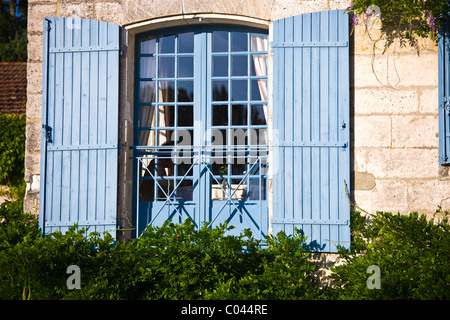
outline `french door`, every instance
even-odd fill
[[[248,227],[258,239],[268,233],[268,222],[267,191],[268,150],[267,125],[268,120],[267,97],[267,34],[261,30],[212,25],[187,28],[169,29],[138,35],[136,42],[135,123],[135,189],[134,193],[137,229],[137,237],[147,225],[161,225],[168,220],[180,223],[189,218],[198,226],[208,221],[213,226],[227,222],[235,227],[231,232],[238,234]]]

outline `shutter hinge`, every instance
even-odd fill
[[[122,148],[121,143],[118,143],[118,154],[121,154],[122,150]]]
[[[53,142],[52,139],[52,128],[50,126],[43,124],[42,127],[43,128],[45,132],[44,131],[44,136],[46,140],[47,143],[51,143]]]
[[[49,32],[51,29],[51,25],[52,21],[48,19],[45,19],[46,22],[47,20],[47,29],[46,27],[47,30],[45,31]]]
[[[447,114],[448,115],[450,115],[450,99],[448,97],[444,97],[443,101],[443,105],[442,107]]]
[[[119,55],[122,56],[123,54],[124,48],[121,44],[119,47]]]

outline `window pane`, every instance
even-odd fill
[[[233,32],[231,35],[232,41],[231,45],[231,49],[233,52],[242,51],[248,51],[247,40],[247,33]]]
[[[258,104],[256,105],[252,105],[251,112],[251,124],[254,125],[267,125],[267,105]]]
[[[194,34],[193,32],[189,32],[187,33],[180,33],[178,36],[178,52],[181,53],[193,53],[194,51]]]
[[[156,75],[156,61],[155,57],[141,57],[140,60],[140,78],[154,78]]]
[[[228,76],[228,56],[213,56],[213,75],[214,77],[223,76]]]
[[[227,130],[225,129],[213,129],[212,132],[212,145],[217,145],[221,146],[223,145],[227,145]]]
[[[233,80],[231,81],[232,89],[232,100],[235,101],[243,101],[247,100],[247,80]]]
[[[182,129],[178,129],[176,134],[177,135],[173,137],[176,141],[177,142],[176,145],[178,145],[182,147],[185,146],[192,146],[194,137],[193,136],[193,130]],[[188,153],[187,149],[186,152],[187,153]]]
[[[194,68],[193,57],[178,57],[178,77],[193,77],[194,71],[193,73]]]
[[[232,161],[231,169],[232,173],[230,174],[235,175],[245,175],[247,171],[247,166],[245,157],[241,154],[240,155],[236,155]]]
[[[141,81],[140,84],[140,102],[142,103],[146,103],[155,102],[156,100],[155,82],[153,81]]]
[[[212,89],[213,101],[227,101],[228,99],[228,81],[216,80],[217,81],[212,81]]]
[[[179,183],[178,187],[176,191],[177,201],[192,201],[193,199],[193,181],[191,180],[184,179],[184,180],[177,182]]]
[[[184,127],[187,126],[193,126],[193,106],[178,106],[178,126]]]
[[[255,52],[262,51],[268,51],[267,42],[267,36],[262,35],[258,35],[252,34],[251,37],[251,51]]]
[[[251,129],[250,136],[251,141],[250,142],[251,145],[265,145],[268,143],[267,134],[267,129]]]
[[[144,159],[143,162],[145,163],[139,162],[140,170],[139,169],[140,177],[145,177],[139,181],[139,201],[154,201],[155,180],[153,180],[155,169],[155,158],[151,159]]]
[[[230,194],[232,199],[237,200],[247,200],[247,183],[246,181],[242,181],[242,183],[240,179],[232,179],[231,181],[231,185]]]
[[[174,125],[174,106],[160,106],[158,107],[159,113],[159,127],[173,127]]]
[[[251,76],[266,76],[267,74],[267,55],[252,55],[250,58],[251,63],[250,68]]]
[[[150,37],[150,38],[142,40],[141,43],[140,53],[145,54],[154,54],[156,51],[156,38],[154,37]]]
[[[175,74],[175,58],[173,57],[160,57],[159,60],[159,67],[158,76],[161,78],[174,78]]]
[[[247,105],[233,105],[232,108],[232,125],[247,125]]]
[[[266,179],[252,178],[250,178],[249,181],[249,195],[248,195],[250,200],[266,200]]]
[[[139,145],[142,146],[155,146],[156,144],[156,137],[157,131],[155,130],[140,130],[139,139]]]
[[[228,32],[226,31],[214,31],[212,35],[213,41],[213,52],[228,52]]]
[[[175,51],[175,35],[167,35],[159,38],[159,52],[162,53],[174,53]]]
[[[263,79],[259,80],[252,80],[251,83],[251,100],[256,101],[266,100],[265,93],[266,95],[265,91],[267,87],[267,80]]]
[[[213,174],[216,175],[221,175],[223,176],[228,174],[228,166],[225,162],[223,158],[216,158],[216,159],[213,163],[211,169]],[[221,159],[223,163],[221,165]]]
[[[194,98],[194,96],[193,81],[178,81],[178,89],[177,87],[178,93],[178,97],[177,95],[178,102],[192,102]]]
[[[233,56],[231,57],[232,61],[232,76],[245,76],[248,74],[247,70],[247,66],[248,56],[246,55],[239,55],[237,56]]]
[[[146,105],[140,107],[140,111],[139,126],[142,127],[154,127],[155,125],[156,120],[155,113],[155,106]]]
[[[212,105],[213,113],[213,117],[212,121],[213,121],[212,125],[215,126],[227,126],[228,124],[228,106],[226,105],[214,105],[213,107]]]
[[[157,145],[160,146],[173,146],[174,130],[167,130],[163,129],[161,130],[157,130],[157,137],[158,141]],[[171,151],[171,150],[172,149],[168,150]]]
[[[160,81],[159,84],[160,89],[159,96],[159,102],[174,102],[175,82],[173,81]]]
[[[231,145],[236,145],[240,146],[243,145],[247,145],[248,143],[247,130],[245,129],[232,129],[231,132]]]

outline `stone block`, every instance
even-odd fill
[[[367,149],[365,148],[355,147],[357,148],[353,148],[353,166],[354,164],[353,170],[356,171],[365,172],[367,169],[367,161],[366,157],[367,153]]]
[[[26,182],[30,182],[33,175],[39,175],[40,173],[40,155],[39,153],[35,153],[31,154],[32,153],[26,153],[25,156],[25,175],[24,179]]]
[[[375,213],[378,211],[383,211],[396,213],[398,212],[407,213],[408,209],[407,186],[407,181],[399,180],[391,179],[393,180],[376,180],[376,187],[370,190],[354,190],[354,198],[357,206],[370,213]]]
[[[26,128],[26,146],[25,148],[27,153],[39,153],[40,151],[41,137],[41,121],[39,120],[35,120],[33,121],[27,121]]]
[[[94,19],[118,24],[123,24],[123,15],[122,4],[117,2],[94,2]]]
[[[354,56],[354,87],[374,87],[391,86],[395,87],[426,86],[438,86],[438,57],[437,53],[424,53],[419,55],[410,53],[394,54],[395,53],[376,54],[372,68],[372,56],[368,54],[363,55],[359,54]]]
[[[329,9],[328,1],[324,0],[274,0],[271,13],[271,20],[273,21],[284,18],[296,15],[313,12],[323,11]]]
[[[389,116],[355,116],[354,121],[354,147],[389,147],[391,144],[391,120]]]
[[[38,62],[30,62],[32,63],[27,63],[27,94],[41,94],[42,90],[42,72],[43,68],[42,63]]]
[[[40,120],[41,118],[42,104],[42,94],[34,93],[29,93],[27,96],[26,115],[27,119],[36,120]]]
[[[432,147],[439,148],[439,140],[438,135],[439,131],[438,120],[437,116],[422,116],[411,115],[407,116],[392,116],[392,147],[411,147],[415,148],[420,147]]]
[[[355,96],[354,109],[356,114],[362,114],[366,115],[373,114],[408,114],[417,112],[418,108],[418,95],[416,90],[398,90],[387,88],[358,88],[354,90]]]
[[[355,172],[354,175],[355,176],[354,181],[354,190],[372,190],[376,185],[375,178],[372,173],[362,172]]]
[[[441,180],[434,179],[436,180],[414,181],[410,181],[408,184],[408,199],[410,211],[415,211],[430,216],[435,213],[439,206],[442,206],[442,210],[450,210],[450,204],[447,200],[449,199],[450,181],[449,179]]]
[[[81,18],[88,19],[94,19],[94,9],[93,11],[94,6],[93,3],[85,2],[72,3],[68,2],[62,2],[60,6],[60,16],[63,17]]]
[[[423,90],[419,98],[419,112],[424,113],[434,114],[437,115],[439,106],[438,105],[438,88],[436,87],[437,88],[425,89]]]
[[[27,52],[28,56],[28,62],[35,62],[42,63],[43,55],[43,38],[42,34],[38,34],[30,35],[29,33],[28,38]]]
[[[28,8],[27,29],[30,34],[36,33],[43,33],[43,18],[51,16],[57,16],[57,6],[56,1],[54,4],[48,3],[42,4],[44,3],[29,3]]]
[[[25,196],[23,208],[24,212],[30,213],[34,215],[35,216],[37,216],[39,212],[39,194],[37,193],[30,193],[32,194],[27,193]]]
[[[377,148],[375,149],[368,150],[367,157],[367,171],[373,174],[377,178],[401,179],[406,178],[438,178],[439,162],[439,149],[401,148]]]

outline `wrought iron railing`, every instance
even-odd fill
[[[134,147],[140,156],[135,157],[137,174],[136,185],[137,216],[139,221],[139,212],[140,202],[145,201],[159,202],[159,206],[154,208],[159,211],[152,214],[152,224],[166,205],[169,205],[182,216],[182,204],[192,202],[193,198],[185,195],[180,196],[180,187],[190,187],[194,193],[194,186],[200,183],[209,183],[206,187],[210,189],[210,201],[221,201],[216,203],[219,207],[211,221],[213,223],[228,204],[238,210],[247,202],[257,204],[267,200],[268,196],[268,145],[234,145],[188,146],[181,145],[179,146],[168,146]],[[141,191],[144,183],[153,187],[148,189],[154,194],[145,196]],[[260,219],[263,215],[263,206],[260,205]],[[233,172],[236,167],[241,170]]]

